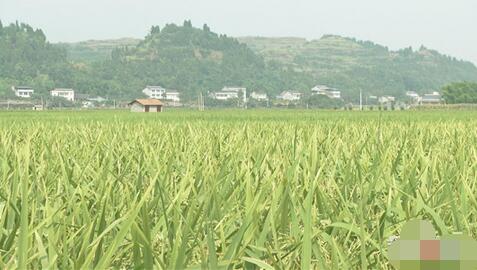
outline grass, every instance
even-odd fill
[[[0,268],[99,269],[109,268],[160,269],[230,269],[234,268],[257,269],[388,269],[386,239],[398,234],[405,221],[415,218],[430,219],[440,232],[462,231],[477,237],[477,186],[477,112],[468,111],[396,112],[265,111],[171,111],[160,114],[134,114],[119,111],[101,112],[0,112]]]

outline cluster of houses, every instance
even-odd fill
[[[69,101],[74,102],[75,100],[75,91],[72,89],[61,88],[57,88],[50,91],[50,96],[55,97],[61,97]],[[34,93],[34,89],[30,87],[22,86],[12,86],[12,91],[14,92],[15,96],[23,98],[30,98],[32,97]]]
[[[55,97],[60,97],[72,102],[76,101],[75,100],[75,91],[72,89],[61,88],[57,88],[50,91],[50,96]],[[12,89],[17,97],[26,98],[30,98],[32,97],[34,93],[34,89],[30,87],[20,86],[13,86]]]
[[[242,87],[229,87],[225,86],[222,90],[216,92],[212,92],[210,95],[211,98],[224,101],[225,100],[237,99],[242,96],[245,100],[247,97],[247,89]],[[324,85],[317,85],[311,89],[311,95],[324,95],[332,99],[341,99],[341,91]],[[303,93],[298,91],[288,90],[284,91],[277,96],[276,95],[276,99],[286,101],[298,101],[303,98]],[[267,101],[270,99],[266,93],[255,91],[251,93],[249,98],[254,100],[261,101]]]
[[[406,100],[406,104],[411,105],[426,105],[439,104],[443,102],[443,100],[440,93],[435,91],[431,93],[425,94],[421,96],[417,92],[413,91],[407,91],[406,96],[408,100]],[[387,95],[378,97],[376,96],[370,96],[369,98],[377,101],[380,105],[389,106],[396,103],[397,101],[396,97]]]
[[[149,98],[137,99],[128,104],[133,112],[162,112],[162,105],[175,106],[181,106],[181,95],[179,91],[167,89],[161,86],[146,86],[141,92]],[[250,99],[258,101],[269,101],[270,97],[265,92],[254,91],[247,97],[247,88],[243,87],[233,87],[225,86],[219,91],[209,93],[210,98],[220,101],[243,99],[244,105]],[[83,107],[94,107],[94,103],[101,103],[107,100],[101,97],[91,97],[75,93],[75,90],[66,88],[57,88],[50,91],[50,96],[63,98],[69,101],[74,102],[79,100],[82,101]],[[437,104],[442,103],[442,98],[439,92],[434,92],[420,96],[419,94],[413,91],[409,91],[405,93],[408,98],[408,104],[413,105]],[[331,99],[342,99],[341,91],[325,85],[317,85],[311,89],[311,96],[320,95],[325,96]],[[275,97],[278,100],[290,102],[295,102],[301,100],[304,96],[303,92],[288,90]],[[30,87],[20,86],[14,86],[12,89],[17,97],[24,98],[31,98],[34,93],[34,89]],[[388,105],[395,104],[397,100],[394,96],[369,96],[370,99],[382,105]]]
[[[435,91],[431,93],[425,94],[422,96],[413,91],[408,91],[407,93],[406,91],[406,96],[410,99],[410,103],[414,105],[433,104],[438,104],[442,103],[442,98],[439,92],[435,92]]]
[[[129,103],[128,104],[130,108],[131,112],[148,112],[154,113],[163,111],[163,106],[166,104],[170,106],[181,106],[181,102],[180,91],[167,89],[161,86],[146,86],[141,92],[149,98],[145,99],[136,99]]]
[[[161,86],[146,86],[142,91],[146,96],[152,99],[157,99],[178,103],[182,100],[180,98],[180,94],[181,93],[176,90],[170,90],[166,89]]]
[[[102,97],[91,97],[88,95],[80,94],[76,93],[74,89],[64,88],[56,88],[50,91],[50,97],[59,97],[71,102],[80,101],[82,102],[82,106],[86,108],[90,107],[94,107],[94,104],[102,103],[108,100]],[[12,86],[12,90],[17,97],[24,98],[31,98],[35,91],[32,87],[20,86]]]

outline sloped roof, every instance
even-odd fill
[[[133,101],[128,104],[131,105],[137,102],[138,103],[145,106],[161,106],[163,105],[161,101],[157,99],[137,99]]]
[[[13,88],[16,90],[33,90],[33,89],[32,87],[24,86],[14,86]]]
[[[57,91],[63,91],[74,92],[74,90],[70,88],[56,88],[52,90],[50,90],[50,92]]]

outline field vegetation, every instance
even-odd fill
[[[0,269],[103,269],[108,268],[155,269],[388,269],[386,240],[393,235],[398,235],[405,222],[414,218],[429,219],[441,233],[461,231],[477,237],[477,119],[476,111],[378,112],[274,111],[223,111],[206,112],[170,111],[159,114],[131,114],[127,112],[82,112],[0,113]]]

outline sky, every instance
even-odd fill
[[[42,28],[50,42],[70,42],[94,39],[103,39],[127,37],[143,38],[152,25],[163,26],[168,23],[182,24],[183,20],[190,19],[194,26],[201,27],[205,22],[211,27],[212,31],[231,36],[302,37],[309,39],[317,39],[326,34],[335,34],[374,42],[395,49],[412,46],[416,48],[422,45],[460,59],[472,61],[477,65],[477,0],[280,0],[173,0],[169,1],[161,0],[0,0],[0,20],[5,24],[16,21],[28,23],[35,28]]]

